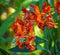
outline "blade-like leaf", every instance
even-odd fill
[[[29,49],[21,49],[16,46],[16,47],[9,49],[10,51],[15,52],[29,52]]]
[[[43,39],[41,38],[36,36],[35,42],[37,46],[38,45],[41,43],[43,43],[49,40]]]
[[[42,7],[44,3],[46,0],[39,0],[39,3],[40,11],[42,11]]]
[[[49,53],[51,52],[49,50],[45,48],[40,46],[41,45],[37,45],[37,50],[43,50]]]
[[[38,27],[35,23],[34,28],[35,36],[37,36],[41,38],[44,38],[44,34],[43,30],[42,30],[39,28]]]

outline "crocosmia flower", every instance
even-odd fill
[[[27,8],[22,8],[22,12],[23,12],[22,18],[17,17],[16,20],[11,27],[14,31],[15,32],[14,37],[14,38],[17,37],[16,39],[16,43],[19,48],[22,49],[29,49],[29,51],[32,51],[36,49],[35,45],[34,45],[36,37],[35,38],[34,29],[34,24],[37,24],[40,29],[44,30],[44,28],[45,26],[50,29],[51,28],[55,26],[56,26],[56,24],[51,14],[50,13],[50,6],[47,6],[47,3],[45,2],[42,7],[42,11],[41,13],[39,7],[33,4],[30,5],[30,9],[31,8],[35,9],[33,11],[29,10],[25,9]],[[43,15],[43,13],[44,13],[44,14]],[[45,16],[45,14],[46,14],[46,15]],[[44,19],[44,17],[45,17],[45,18]]]
[[[45,2],[42,7],[42,8],[43,11],[41,11],[45,13],[50,11],[50,6],[47,6],[47,2]]]
[[[60,0],[56,0],[58,1],[54,4],[56,11],[57,9],[57,14],[60,14]]]

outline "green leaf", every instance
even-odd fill
[[[48,0],[48,4],[49,3],[51,7],[54,7],[54,0]]]
[[[49,42],[48,35],[48,30],[46,26],[44,29],[44,39],[45,37],[48,41],[46,42],[45,43],[45,49],[49,50]],[[51,53],[49,51],[47,52]]]
[[[16,45],[16,39],[14,38],[11,40],[11,44],[10,48],[16,47],[17,43]]]
[[[29,49],[21,49],[17,46],[8,50],[10,50],[10,51],[18,53],[16,52],[29,52]]]
[[[11,55],[3,49],[0,48],[0,54],[3,55]]]
[[[24,42],[24,39],[22,38],[20,38],[20,42]]]
[[[45,48],[40,46],[41,45],[37,45],[37,50],[45,50]]]
[[[56,13],[52,14],[53,18],[57,21],[58,21],[58,15],[56,11],[57,10],[52,11]]]
[[[42,7],[44,3],[46,0],[39,0],[39,3],[40,11],[42,11]]]
[[[37,46],[38,45],[47,41],[49,40],[43,39],[41,38],[36,36],[35,42]]]
[[[22,4],[23,8],[24,7],[30,6],[28,5],[30,4],[35,1],[33,0],[34,1],[30,0],[25,0]]]
[[[11,26],[12,23],[15,21],[16,18],[15,18],[20,12],[19,12],[21,9],[22,7],[21,3],[16,10],[17,11],[9,16],[8,16],[4,23],[2,23],[1,27],[0,27],[0,37],[2,40],[3,38],[1,38],[1,37],[3,37],[4,33],[7,31],[8,28]]]
[[[41,45],[37,45],[37,50],[43,50],[49,53],[51,52],[49,50],[45,48],[40,46]]]
[[[41,38],[44,38],[44,34],[43,30],[42,30],[39,28],[38,27],[35,23],[34,28],[34,32],[36,37],[37,36]]]
[[[11,25],[15,20],[15,18],[10,18],[10,17],[1,25],[0,30],[0,38],[3,37],[4,34]]]

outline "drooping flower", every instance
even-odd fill
[[[14,37],[18,37],[16,38],[16,42],[18,46],[20,49],[23,49],[26,48],[29,49],[31,51],[35,50],[35,47],[34,47],[34,40],[35,40],[34,32],[33,32],[33,22],[31,22],[31,20],[29,19],[29,17],[24,17],[24,20],[21,20],[20,18],[17,18],[17,20],[14,22],[14,24],[13,24],[12,28],[15,31]],[[25,41],[22,42],[20,41],[22,37],[22,40],[24,39]],[[15,27],[18,27],[15,29]],[[16,26],[14,27],[14,25]],[[27,38],[27,40],[26,39]],[[28,20],[28,21],[27,21]],[[23,21],[24,21],[24,22]],[[15,25],[16,24],[16,25]],[[14,27],[14,28],[13,27]],[[31,42],[32,42],[32,43]]]
[[[60,14],[60,0],[57,0],[57,3],[56,1],[54,5],[56,10],[57,10],[57,14]]]
[[[50,6],[47,6],[47,2],[44,2],[43,6],[42,7],[42,11],[43,13],[50,12]]]
[[[35,50],[36,49],[34,45],[34,41],[35,41],[34,29],[33,28],[34,26],[32,25],[37,24],[40,29],[44,30],[45,25],[47,28],[51,28],[54,27],[56,24],[51,14],[50,14],[50,6],[47,6],[47,4],[45,2],[42,8],[42,12],[40,12],[40,9],[38,8],[39,7],[33,4],[30,5],[31,8],[33,8],[35,10],[31,11],[31,10],[28,10],[25,8],[22,9],[23,14],[22,17],[23,19],[20,19],[18,16],[15,22],[14,22],[14,24],[11,26],[14,31],[15,32],[14,37],[18,37],[16,38],[16,42],[17,44],[20,49],[29,49],[31,51]],[[48,14],[46,14],[48,12]],[[44,13],[43,15],[42,13]],[[45,18],[44,18],[45,15]],[[45,14],[46,14],[46,15]]]
[[[31,4],[33,5],[29,5],[33,8],[34,8],[33,14],[34,13],[36,17],[36,22],[38,25],[40,29],[41,27],[42,31],[46,25],[48,27],[46,28],[51,28],[55,26],[56,26],[56,24],[51,14],[50,13],[50,6],[47,6],[47,3],[45,2],[42,7],[42,11],[41,13],[38,7],[38,6]],[[45,13],[47,13],[48,12],[47,16]],[[45,15],[45,20],[44,18]],[[43,13],[45,14],[42,14]]]

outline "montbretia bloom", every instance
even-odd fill
[[[47,2],[44,2],[43,6],[42,7],[42,11],[43,13],[50,12],[51,7],[49,6],[47,6]]]
[[[36,25],[37,23],[40,29],[41,27],[42,31],[46,25],[48,27],[46,28],[51,28],[55,26],[56,26],[56,24],[52,16],[52,14],[50,14],[50,9],[51,7],[46,5],[48,4],[45,2],[42,7],[42,11],[41,13],[39,8],[37,8],[39,7],[33,4],[30,5],[30,7],[34,8],[34,11],[33,12],[36,17],[35,22],[36,20]],[[42,14],[43,13],[45,14]],[[47,13],[48,13],[48,14],[47,15]],[[44,16],[45,16],[45,17],[44,18]]]
[[[35,50],[36,48],[34,44],[35,43],[35,39],[37,38],[35,37],[35,33],[34,33],[34,24],[37,24],[40,29],[44,30],[45,25],[47,28],[49,28],[49,29],[57,25],[56,24],[55,21],[54,21],[53,16],[50,14],[50,8],[52,8],[50,6],[47,6],[47,4],[46,3],[44,3],[43,7],[42,7],[42,12],[41,13],[39,7],[33,4],[30,5],[31,8],[35,9],[32,11],[31,10],[27,10],[26,8],[22,8],[22,12],[23,12],[22,18],[17,17],[16,21],[13,24],[11,27],[14,30],[15,34],[14,34],[14,38],[16,38],[16,42],[18,46],[20,49],[29,49],[29,51],[32,51]],[[42,13],[44,13],[43,15]],[[48,14],[47,13],[48,13]],[[17,38],[16,37],[17,37]]]
[[[58,1],[54,3],[55,9],[57,10],[57,14],[60,14],[60,0],[56,0]]]

